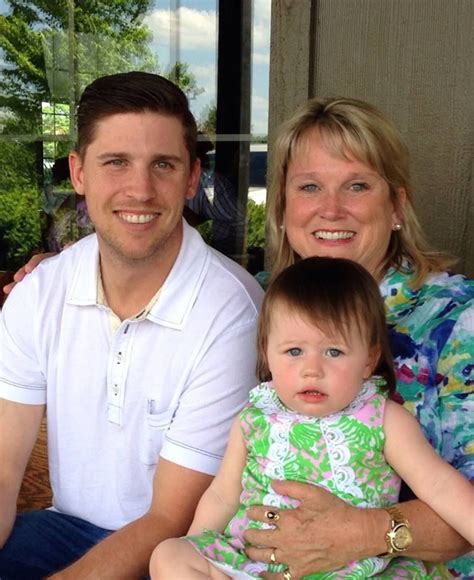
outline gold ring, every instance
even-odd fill
[[[272,551],[270,557],[270,562],[273,564],[277,564],[276,556],[275,553],[276,549],[272,549]]]
[[[271,510],[267,510],[266,512],[265,510],[264,516],[269,520],[275,522],[279,520],[280,516],[277,511]]]
[[[293,578],[291,572],[288,570],[286,570],[283,574],[283,579],[286,580],[293,580]]]

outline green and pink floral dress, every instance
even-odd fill
[[[351,504],[361,507],[378,507],[396,503],[400,487],[400,478],[386,462],[383,453],[385,439],[383,425],[385,398],[379,391],[373,379],[365,382],[358,396],[348,407],[336,414],[320,418],[305,416],[287,409],[279,399],[271,383],[262,383],[251,391],[249,403],[240,414],[240,422],[248,453],[243,475],[239,510],[228,524],[223,534],[205,529],[201,535],[186,537],[200,553],[232,578],[253,578],[265,571],[282,572],[285,566],[252,561],[245,554],[244,530],[269,525],[247,519],[247,509],[253,505],[268,505],[284,508],[297,508],[298,501],[275,493],[270,485],[272,480],[293,480],[322,486]],[[310,574],[305,579],[362,578],[381,575],[385,578],[427,578],[428,573],[422,562],[406,558],[397,558],[391,561],[381,558],[372,558],[351,563],[344,569],[329,573]]]

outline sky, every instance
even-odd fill
[[[170,7],[179,6],[176,18],[178,22],[178,42],[174,41],[174,46],[179,45],[178,59],[189,64],[190,71],[196,76],[198,85],[204,89],[203,93],[190,103],[195,116],[199,119],[205,108],[216,100],[217,50],[217,31],[216,0],[156,0],[154,10],[143,19],[153,34],[152,47],[158,54],[162,69],[169,68],[170,60],[176,59],[176,52],[170,46],[171,14]],[[271,0],[253,0],[252,77],[252,88],[251,119],[252,133],[256,135],[266,135],[268,131],[268,97],[269,75],[270,25],[270,10]]]
[[[151,30],[153,37],[151,47],[158,54],[161,70],[166,70],[175,59],[188,63],[189,69],[196,77],[198,86],[205,90],[189,104],[195,116],[199,121],[208,106],[216,102],[217,64],[217,0],[155,0],[153,10],[144,17],[143,21]],[[271,0],[253,0],[251,112],[251,126],[253,135],[267,135],[268,129],[269,52],[270,48],[270,12]],[[172,35],[176,38],[176,30],[170,26],[172,21],[179,22],[178,28],[179,54],[170,48]],[[9,12],[4,0],[0,0],[0,14]],[[225,0],[221,4],[225,6]]]

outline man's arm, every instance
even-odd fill
[[[9,536],[15,521],[17,499],[24,473],[36,439],[44,412],[45,405],[28,405],[9,401],[4,399],[0,399],[0,535],[0,549],[4,545]]]
[[[147,575],[149,562],[153,550],[163,539],[184,535],[191,524],[198,501],[212,480],[212,476],[185,468],[160,458],[154,478],[152,505],[145,515],[112,534],[93,548],[78,561],[64,570],[50,577],[56,580],[129,580]]]

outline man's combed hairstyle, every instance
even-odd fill
[[[388,337],[383,300],[376,282],[365,268],[353,261],[340,258],[315,257],[302,260],[282,271],[271,283],[266,293],[259,319],[257,343],[258,347],[257,373],[261,381],[272,380],[266,357],[268,335],[271,330],[273,311],[282,308],[314,325],[329,336],[340,334],[346,339],[350,328],[355,324],[369,348],[380,348],[380,355],[373,374],[383,376],[387,384],[386,388],[390,394],[395,390],[396,382],[394,366]]]
[[[173,83],[161,76],[145,72],[134,71],[100,77],[87,86],[81,97],[77,111],[78,140],[77,147],[79,153],[83,158],[89,144],[93,141],[98,122],[111,115],[125,113],[139,113],[149,111],[176,118],[180,120],[183,126],[185,143],[190,156],[191,165],[196,159],[196,151],[197,131],[195,119],[190,111],[186,95]]]
[[[396,127],[375,108],[366,102],[347,98],[313,98],[299,108],[293,116],[280,126],[272,151],[269,179],[268,213],[270,248],[274,262],[273,275],[301,258],[291,248],[283,228],[286,204],[285,196],[287,172],[290,162],[299,152],[311,130],[317,129],[325,146],[336,156],[343,158],[355,158],[375,170],[388,184],[392,201],[400,216],[402,228],[398,231],[393,231],[385,259],[376,275],[381,276],[390,265],[401,269],[404,258],[409,259],[416,271],[414,286],[420,286],[429,272],[443,270],[453,263],[452,259],[429,248],[415,213],[410,185],[409,164],[409,153]],[[399,188],[404,188],[407,196],[405,206],[400,205],[398,194]]]

